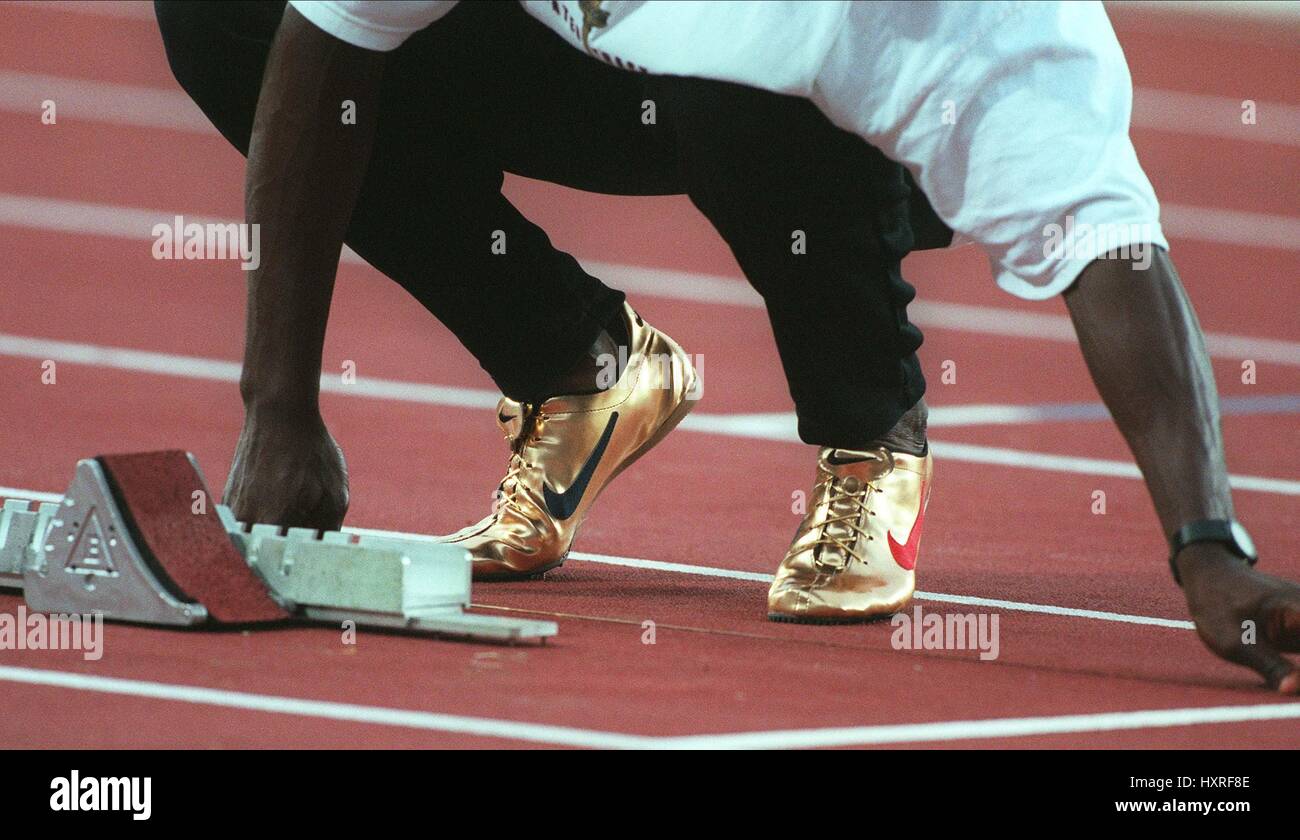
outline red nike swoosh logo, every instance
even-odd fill
[[[916,563],[922,525],[925,512],[928,502],[928,486],[923,480],[920,492],[922,499],[922,503],[906,544],[899,544],[894,538],[891,531],[887,533],[887,541],[891,554],[900,567],[906,570],[913,570]]]

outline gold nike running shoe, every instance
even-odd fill
[[[914,590],[915,568],[923,519],[929,495],[933,460],[928,452],[922,458],[881,449],[862,451],[824,448],[819,451],[816,480],[808,512],[776,574],[768,595],[768,618],[776,621],[818,623],[843,623],[863,621],[897,612],[909,604]]]
[[[441,540],[470,550],[475,580],[534,578],[563,563],[586,514],[596,497],[616,476],[656,445],[689,413],[701,395],[699,374],[680,345],[648,324],[625,303],[623,312],[629,336],[626,364],[619,379],[608,389],[592,394],[553,397],[539,404],[523,403],[503,397],[498,406],[498,422],[512,450],[505,477],[499,487],[491,516]]]

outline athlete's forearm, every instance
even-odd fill
[[[1233,513],[1220,429],[1218,396],[1201,329],[1167,254],[1158,248],[1148,269],[1135,269],[1128,260],[1106,259],[1094,261],[1065,296],[1083,354],[1098,390],[1127,441],[1142,472],[1166,536],[1190,521],[1208,518],[1230,518]]]
[[[248,411],[275,410],[296,413],[317,411],[323,341],[341,246],[362,182],[373,139],[382,54],[355,48],[321,31],[288,6],[268,58],[250,141],[245,190],[247,223],[260,226],[261,264],[249,274],[245,353],[241,390]],[[352,100],[355,122],[344,119],[344,100]]]

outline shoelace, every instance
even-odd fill
[[[846,481],[832,473],[819,467],[823,477],[814,488],[814,496],[818,494],[824,486],[828,486],[828,515],[820,525],[820,535],[811,545],[815,564],[833,572],[841,571],[847,567],[850,558],[866,563],[865,558],[854,549],[857,543],[864,535],[869,540],[874,539],[863,527],[862,522],[871,512],[867,505],[868,494],[877,491],[873,484],[861,482],[858,490],[852,492],[844,486]],[[824,546],[839,549],[845,557],[843,564],[825,563],[821,561],[825,553],[816,550]],[[848,533],[842,537],[831,532],[831,525],[843,523]],[[842,513],[833,513],[848,503],[849,510]]]
[[[517,498],[520,474],[527,469],[533,469],[537,467],[523,455],[528,447],[537,440],[545,417],[540,410],[530,405],[524,404],[525,414],[519,436],[511,444],[511,454],[506,473],[499,485],[498,492],[503,495],[493,511],[499,520],[503,508],[509,507],[519,513],[525,513]]]

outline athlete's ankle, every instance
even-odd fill
[[[892,452],[900,452],[919,457],[925,455],[928,449],[927,429],[928,409],[922,398],[904,414],[889,432],[873,441],[871,445],[884,447]]]
[[[611,362],[618,365],[622,357],[617,343],[607,330],[601,330],[595,341],[575,366],[551,382],[543,389],[544,399],[560,395],[579,395],[596,393],[606,388],[621,375],[621,370],[610,378],[608,369]]]

